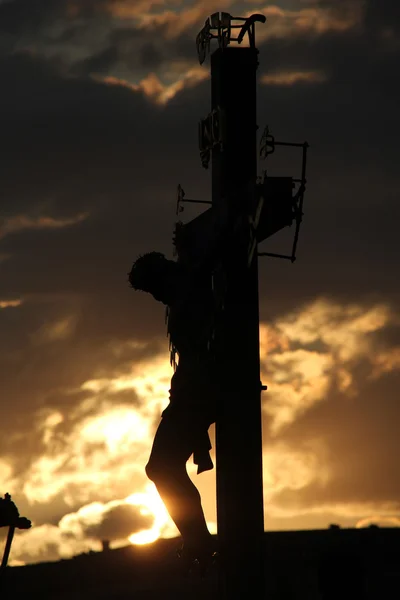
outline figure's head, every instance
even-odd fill
[[[168,276],[170,271],[170,265],[176,265],[171,261],[167,260],[164,254],[157,252],[150,252],[140,256],[134,263],[128,276],[129,282],[134,289],[144,291],[152,294],[156,300],[167,303],[168,297],[168,289],[171,283]]]

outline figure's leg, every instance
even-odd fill
[[[155,437],[149,461],[146,467],[146,472],[148,476],[154,483],[170,515],[180,532],[187,548],[210,544],[212,539],[206,524],[199,492],[189,477],[186,468],[186,463],[193,452],[193,440],[198,431],[199,426],[190,419],[168,415],[162,418]]]

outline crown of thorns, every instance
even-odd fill
[[[143,255],[140,255],[134,263],[131,270],[128,274],[128,279],[131,286],[136,290],[146,290],[153,280],[154,282],[154,276],[160,269],[162,264],[165,260],[164,254],[157,252],[150,252]]]

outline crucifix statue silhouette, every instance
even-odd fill
[[[247,598],[249,585],[263,596],[264,578],[263,546],[264,542],[261,391],[266,388],[260,380],[258,278],[258,256],[270,256],[294,261],[302,215],[308,143],[277,142],[266,126],[261,141],[260,157],[266,159],[279,145],[303,148],[301,177],[272,177],[264,171],[262,178],[257,176],[256,72],[259,64],[254,32],[255,22],[266,22],[263,14],[240,19],[225,13],[214,13],[206,22],[196,41],[200,65],[204,62],[212,38],[217,39],[219,46],[211,56],[211,112],[199,124],[199,147],[202,166],[207,169],[211,159],[212,173],[212,201],[187,199],[182,188],[178,185],[177,214],[182,212],[184,203],[210,204],[209,208],[187,223],[178,222],[175,228],[174,243],[176,260],[169,260],[160,252],[149,252],[136,260],[129,274],[130,285],[135,289],[147,292],[166,306],[172,363],[174,368],[170,391],[170,402],[164,412],[156,434],[146,472],[157,488],[183,539],[183,557],[207,566],[215,555],[216,546],[206,524],[199,493],[187,474],[186,464],[192,453],[199,473],[212,468],[208,430],[213,422],[216,428],[216,480],[217,486],[218,562],[222,597],[232,600]],[[294,222],[296,226],[291,254],[285,255],[258,251],[258,244]],[[229,47],[231,41],[242,42],[248,33],[248,47]],[[232,38],[232,29],[241,28],[238,37]],[[235,20],[242,21],[241,25],[232,25]]]

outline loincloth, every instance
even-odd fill
[[[186,423],[188,428],[193,431],[193,461],[197,466],[197,475],[214,467],[210,454],[212,447],[208,431],[211,424],[215,422],[215,411],[212,405],[205,403],[203,405],[195,403],[180,401],[172,395],[170,403],[162,413],[162,417]]]

